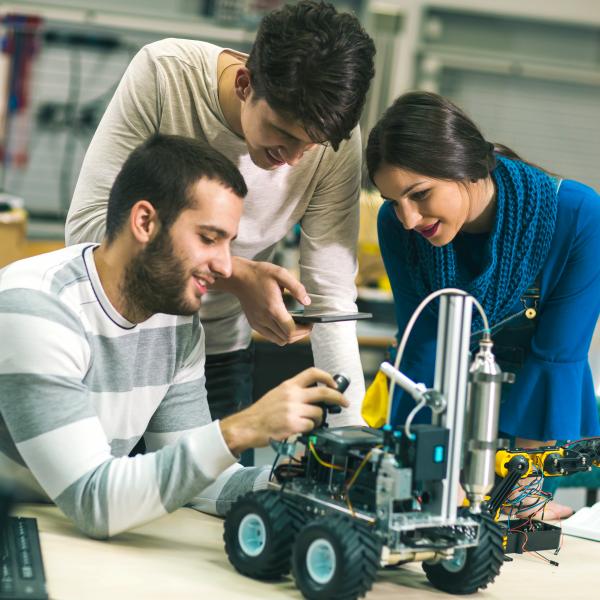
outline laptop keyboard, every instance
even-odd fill
[[[0,571],[0,600],[47,600],[48,596],[46,591],[45,578],[36,519],[20,517],[9,517],[4,535],[0,541],[1,562]]]

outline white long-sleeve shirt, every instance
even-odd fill
[[[267,470],[241,468],[225,443],[218,421],[211,422],[204,383],[204,334],[197,317],[181,317],[159,314],[138,325],[129,322],[116,311],[103,291],[93,259],[94,244],[83,244],[16,262],[0,271],[0,473],[18,482],[18,490],[27,490],[30,500],[39,495],[52,499],[79,528],[93,537],[108,537],[158,517],[185,504],[194,504],[200,509],[223,514],[237,496],[266,484]],[[148,453],[129,458],[129,452],[143,435]]]
[[[312,300],[312,307],[322,311],[351,312],[355,310],[356,245],[358,232],[361,165],[361,141],[358,126],[353,132],[351,139],[342,143],[338,151],[318,146],[306,152],[299,164],[293,167],[286,165],[272,171],[260,169],[251,160],[244,140],[229,129],[218,100],[217,81],[217,61],[222,48],[206,43],[189,40],[167,39],[145,46],[131,62],[99,125],[86,154],[67,219],[66,236],[68,244],[102,240],[109,191],[120,168],[131,151],[154,133],[176,134],[203,139],[234,162],[242,173],[249,189],[237,239],[232,246],[233,254],[253,260],[270,260],[276,245],[297,222],[301,223],[300,278]],[[361,424],[360,407],[365,391],[354,321],[315,326],[311,338],[315,365],[331,373],[344,372],[350,376],[352,383],[346,393],[352,407],[329,418],[332,425]],[[200,314],[206,334],[206,353],[213,354],[245,348],[250,342],[251,331],[237,298],[230,294],[214,292],[206,296]]]

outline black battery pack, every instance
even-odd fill
[[[561,531],[560,527],[536,520],[522,519],[501,522],[499,523],[504,527],[505,547],[505,554],[531,552],[532,551],[554,550],[560,546]]]

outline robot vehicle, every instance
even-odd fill
[[[242,575],[272,581],[292,571],[297,586],[306,598],[317,600],[353,599],[363,596],[372,586],[380,567],[419,561],[433,587],[452,594],[469,594],[484,588],[496,578],[504,561],[506,535],[486,506],[495,481],[498,418],[502,382],[511,380],[511,374],[502,373],[493,356],[490,335],[484,332],[476,354],[470,362],[471,311],[476,300],[459,290],[441,290],[435,377],[433,389],[413,382],[387,362],[381,368],[391,381],[409,392],[418,403],[403,427],[394,429],[388,423],[380,430],[366,427],[331,428],[323,426],[297,439],[306,447],[300,461],[293,462],[296,442],[273,442],[278,455],[273,466],[269,489],[239,498],[226,517],[224,533],[225,548],[231,563]],[[411,425],[415,413],[424,406],[430,406],[433,416],[431,425]],[[465,490],[469,507],[458,508],[459,483]],[[341,391],[349,384],[343,376],[335,376]],[[494,497],[499,506],[505,496],[504,489]],[[279,456],[287,456],[291,461],[277,466]]]

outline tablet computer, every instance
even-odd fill
[[[372,313],[361,312],[347,313],[306,313],[301,309],[299,310],[293,310],[289,312],[295,322],[300,324],[319,323],[327,323],[340,321],[359,320],[372,318]]]

